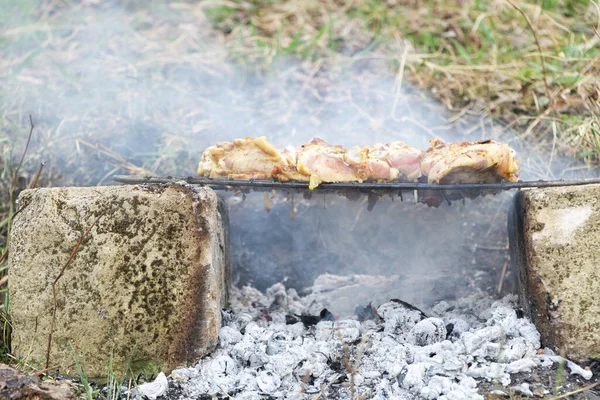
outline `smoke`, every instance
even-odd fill
[[[30,113],[36,124],[33,146],[25,169],[32,173],[41,161],[47,161],[44,180],[47,185],[109,185],[111,174],[151,173],[161,175],[194,176],[203,149],[215,143],[242,137],[264,135],[276,146],[303,144],[316,135],[329,142],[347,146],[399,140],[423,149],[437,136],[448,142],[494,138],[509,141],[523,162],[522,179],[557,177],[564,169],[558,156],[538,155],[517,136],[489,117],[475,115],[452,120],[444,108],[401,79],[384,58],[365,56],[338,64],[326,60],[306,61],[280,56],[265,69],[228,58],[237,43],[227,42],[209,26],[201,4],[155,2],[139,5],[89,0],[70,6],[53,2],[25,2],[31,7],[0,9],[0,15],[12,15],[0,22],[5,42],[0,59],[2,135],[11,139],[15,149],[23,142]],[[262,289],[280,280],[302,291],[321,273],[345,274],[398,275],[405,284],[399,286],[397,296],[419,304],[495,287],[506,260],[505,211],[511,193],[462,202],[436,209],[395,198],[381,198],[373,211],[366,211],[366,198],[353,201],[335,195],[315,195],[311,200],[275,193],[273,209],[265,211],[263,194],[251,194],[245,199],[225,193],[230,212],[234,273],[239,284],[251,283]],[[289,217],[293,206],[295,218]],[[482,253],[481,247],[493,249]]]

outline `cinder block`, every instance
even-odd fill
[[[526,312],[536,325],[541,334],[542,344],[558,351],[565,351],[570,358],[582,361],[600,357],[600,185],[523,190],[517,194],[509,216],[509,233],[512,264],[518,274],[520,299]]]
[[[90,378],[105,378],[110,358],[115,371],[121,371],[131,356],[133,371],[162,372],[168,373],[175,367],[193,363],[212,350],[218,342],[218,330],[221,324],[221,309],[225,307],[231,278],[226,230],[227,218],[223,204],[212,189],[172,186],[122,186],[45,188],[23,191],[19,198],[20,211],[15,217],[10,238],[9,275],[10,311],[13,326],[12,343],[14,355],[35,368],[45,368],[50,333],[51,337],[49,367],[58,367],[66,376],[77,376],[71,341],[80,357],[84,352],[87,373]],[[60,276],[79,239],[98,217],[97,222],[82,242],[73,259]],[[52,288],[56,279],[56,300]]]

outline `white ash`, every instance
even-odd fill
[[[322,392],[330,400],[362,396],[374,399],[400,398],[449,399],[483,399],[485,393],[478,390],[479,384],[488,381],[498,386],[493,389],[506,392],[515,391],[527,396],[531,393],[528,383],[515,384],[510,375],[548,367],[564,361],[571,372],[589,380],[593,374],[547,349],[540,351],[540,335],[528,319],[518,317],[516,311],[516,296],[510,295],[496,301],[481,293],[452,302],[440,302],[422,312],[399,301],[390,301],[378,306],[375,318],[362,321],[350,318],[333,321],[321,321],[314,325],[305,326],[300,320],[301,315],[318,316],[324,307],[317,294],[302,297],[293,289],[286,290],[282,284],[276,284],[264,293],[249,287],[233,290],[231,309],[224,313],[224,326],[219,333],[220,345],[213,353],[193,367],[176,369],[171,376],[178,385],[179,399],[195,399],[207,396],[242,399],[270,398],[281,399],[310,399]],[[299,322],[295,322],[289,316],[296,316]]]
[[[146,398],[150,400],[155,400],[160,397],[164,395],[168,388],[168,380],[166,376],[163,372],[160,372],[154,381],[141,384],[136,388],[131,391],[131,394],[134,399],[137,399],[142,397]]]
[[[519,393],[523,395],[528,397],[532,397],[533,396],[533,392],[531,391],[528,383],[525,382],[521,384],[510,387],[513,392]]]

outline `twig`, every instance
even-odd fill
[[[334,383],[342,376],[338,374],[334,376],[328,384],[323,387],[323,385],[320,392],[314,396],[311,400],[318,400],[331,386]]]
[[[0,287],[4,286],[8,281],[8,276],[5,276],[0,279]]]
[[[45,368],[40,370],[36,370],[31,373],[31,375],[32,375],[38,376],[45,375],[50,371],[59,368],[59,365],[48,368]]]
[[[576,390],[559,396],[554,397],[550,400],[557,400],[569,397],[575,394],[583,392],[592,389],[600,384],[600,382],[597,382]]]
[[[28,203],[18,209],[12,216],[13,221],[15,217],[21,212],[28,207],[30,203]],[[8,247],[7,250],[8,252]]]
[[[48,341],[46,359],[46,368],[50,367],[49,366],[50,360],[50,356],[52,340],[52,336],[55,323],[55,319],[57,307],[56,292],[56,285],[59,280],[64,274],[68,266],[71,262],[75,256],[82,242],[87,236],[90,232],[93,227],[105,213],[101,213],[94,221],[85,232],[81,235],[68,260],[63,266],[61,270],[55,279],[52,284],[53,304],[52,317],[50,331],[48,337]]]
[[[552,99],[547,79],[547,73],[545,65],[545,61],[541,46],[535,30],[530,20],[520,7],[519,7],[510,0],[506,0],[509,4],[519,12],[525,19],[534,37],[535,42],[537,47],[540,54],[541,64],[546,94],[549,100],[549,105],[552,106]]]
[[[30,120],[30,129],[28,137],[24,151],[23,151],[21,159],[17,167],[14,172],[13,177],[13,185],[18,173],[24,161],[30,142],[35,125],[33,123],[32,117],[31,115],[29,116]]]
[[[40,166],[36,175],[33,182],[30,187],[32,189],[36,188],[40,177],[44,166],[45,164],[45,162],[41,163],[40,162]]]
[[[226,397],[230,399],[232,399],[232,398],[224,388],[220,385],[218,385],[221,390]]]
[[[504,281],[507,270],[508,265],[508,261],[505,261],[502,271],[498,287],[497,293],[500,295],[502,291],[503,281]]]
[[[9,194],[9,206],[12,213],[13,202],[13,198],[14,188],[18,173],[24,161],[30,142],[35,125],[33,123],[32,117],[30,114],[30,129],[28,137],[24,151],[23,151],[21,159],[18,165],[13,174]],[[3,262],[8,254],[9,248],[9,242],[8,239],[4,253],[0,257],[0,264]],[[22,209],[19,210],[11,216],[8,217],[12,220]],[[10,221],[9,223],[9,233],[10,231]]]
[[[391,115],[396,118],[396,110],[400,99],[403,79],[406,61],[408,54],[408,46],[404,45],[402,56],[400,60],[400,65],[396,76],[394,92],[395,92],[394,99],[392,107]]]
[[[130,398],[131,388],[132,381],[132,377],[130,377],[128,387],[127,400],[131,399]]]
[[[594,32],[598,38],[600,38],[600,34],[597,29],[593,26],[591,27]]]

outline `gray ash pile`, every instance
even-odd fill
[[[248,286],[234,290],[230,309],[224,311],[225,323],[219,334],[220,344],[211,355],[192,367],[175,369],[169,378],[169,386],[161,398],[178,399],[217,398],[260,399],[482,399],[486,396],[516,393],[527,396],[551,394],[546,377],[558,377],[562,370],[568,375],[560,388],[564,391],[590,383],[592,372],[560,357],[548,349],[540,349],[540,337],[534,325],[520,313],[514,294],[495,300],[485,293],[476,294],[454,301],[440,301],[422,310],[400,300],[392,300],[379,305],[371,304],[355,308],[355,316],[335,315],[327,309],[328,299],[321,290],[301,297],[294,289],[286,289],[283,284],[277,284],[262,292]]]

